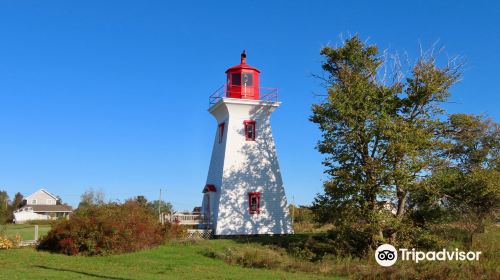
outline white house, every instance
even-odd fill
[[[246,55],[244,51],[241,56],[241,63],[227,70],[227,84],[211,96],[209,111],[215,118],[217,122],[217,129],[206,184],[203,190],[202,214],[205,218],[206,222],[205,228],[212,229],[214,236],[268,234],[289,234],[293,232],[282,180],[270,124],[270,115],[280,104],[277,100],[277,89],[259,89],[259,70],[246,64]]]
[[[27,197],[23,201],[23,206],[15,211],[14,212],[14,223],[23,223],[27,221],[34,220],[51,220],[59,218],[68,218],[73,209],[67,205],[57,205],[58,198],[42,188]]]

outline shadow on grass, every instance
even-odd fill
[[[257,235],[245,236],[231,237],[227,238],[235,241],[239,243],[244,243],[249,244],[256,243],[262,245],[272,245],[280,247],[287,249],[291,246],[298,244],[304,244],[311,238],[321,238],[327,235],[324,233],[298,233],[300,234],[280,235]]]
[[[231,239],[238,243],[250,245],[255,244],[266,246],[282,248],[291,256],[314,262],[322,260],[325,255],[340,255],[343,253],[339,248],[339,243],[335,241],[329,233],[298,233],[300,234],[265,236],[267,235],[251,236],[246,236],[232,237]]]
[[[50,270],[57,271],[66,272],[70,272],[79,274],[87,276],[105,279],[125,280],[130,280],[127,278],[113,277],[100,275],[92,273],[85,272],[74,270],[68,269],[56,268],[40,265],[35,265],[37,266],[33,266],[33,267]]]
[[[286,250],[289,253],[301,251],[307,248],[315,253],[315,260],[324,255],[327,252],[321,252],[324,250],[316,250],[314,244],[327,243],[327,233],[300,233],[302,234],[280,235],[264,235],[242,236],[235,237],[229,238],[236,242],[242,244],[257,244],[267,246],[272,246],[282,248]]]

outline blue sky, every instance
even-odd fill
[[[205,183],[216,126],[215,121],[207,111],[208,96],[225,82],[225,70],[239,62],[239,53],[246,48],[248,55],[247,62],[261,70],[261,86],[279,88],[282,105],[273,115],[272,124],[288,199],[303,204],[310,204],[316,194],[322,190],[323,171],[321,156],[314,148],[320,134],[316,126],[308,121],[311,104],[321,100],[313,94],[325,91],[311,75],[321,73],[319,52],[322,46],[339,44],[339,34],[359,33],[362,38],[393,52],[407,52],[412,59],[418,55],[420,44],[426,48],[438,41],[445,49],[443,56],[461,55],[466,62],[463,80],[453,88],[452,102],[446,105],[448,113],[460,112],[487,114],[499,122],[500,66],[500,1],[365,1],[17,1],[0,0],[0,188],[8,191],[11,196],[18,191],[26,195],[42,187],[62,197],[64,201],[76,206],[81,193],[90,187],[103,190],[109,200],[121,200],[141,194],[156,200],[160,188],[167,192],[163,198],[172,202],[177,210],[189,209],[201,203],[201,191]]]

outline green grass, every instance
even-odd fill
[[[8,237],[12,237],[16,236],[16,233],[20,235],[22,240],[33,240],[34,238],[34,225],[26,224],[7,224],[5,225],[0,225],[0,234],[6,233],[4,234]],[[51,227],[50,225],[39,225],[39,238],[44,236],[47,234]]]
[[[32,248],[0,250],[0,271],[3,279],[70,279],[74,278],[87,279],[231,279],[333,279],[317,274],[298,273],[286,272],[281,270],[259,269],[254,269],[228,264],[222,260],[207,257],[202,254],[208,249],[219,250],[228,246],[240,246],[233,240],[208,240],[194,243],[171,243],[149,250],[127,254],[111,256],[95,257],[69,256],[44,252],[39,252]]]

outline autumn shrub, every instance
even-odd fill
[[[13,248],[18,247],[21,241],[21,238],[19,234],[17,234],[13,237],[8,237],[2,234],[1,236],[0,234],[0,249],[9,249]]]
[[[163,230],[165,235],[165,239],[167,240],[178,239],[182,239],[186,238],[187,234],[187,229],[186,227],[176,223],[165,223],[163,226]]]
[[[166,236],[175,236],[177,231],[175,225],[167,228],[159,224],[156,217],[152,215],[149,210],[134,201],[129,201],[123,204],[112,203],[103,205],[97,205],[87,206],[76,211],[69,220],[60,221],[54,224],[53,228],[49,232],[40,242],[37,249],[62,253],[70,255],[102,255],[131,252],[151,247],[159,244],[163,242]]]

